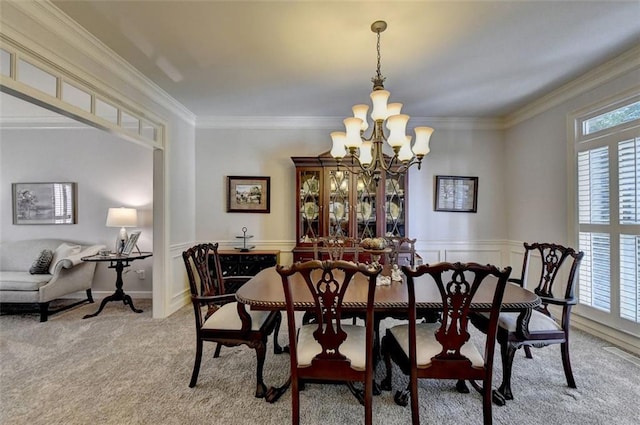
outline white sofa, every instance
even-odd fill
[[[87,298],[64,307],[64,309],[86,302],[93,303],[91,289],[96,263],[81,261],[82,257],[97,254],[99,250],[104,249],[105,245],[90,245],[58,239],[35,239],[0,243],[0,303],[38,303],[40,307],[40,322],[46,322],[50,313],[54,313],[62,309],[49,312],[49,305],[50,301],[81,291],[86,291]],[[54,256],[48,273],[40,274],[32,274],[28,271],[44,249],[53,250]]]

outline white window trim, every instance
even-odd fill
[[[583,121],[606,112],[616,109],[626,103],[631,103],[640,98],[640,84],[624,92],[585,107],[568,115],[567,122],[567,184],[568,206],[568,238],[577,248],[579,232],[577,196],[577,157],[579,144],[587,143],[590,149],[602,146],[609,146],[613,137],[617,140],[626,135],[637,135],[640,124],[640,120],[635,120],[621,125],[614,129],[590,134],[585,137],[582,133],[582,125]],[[636,337],[640,339],[640,324],[619,317],[619,289],[620,285],[619,276],[619,267],[617,261],[611,261],[611,313],[604,312],[599,309],[578,303],[574,308],[574,313],[597,323]],[[606,226],[607,232],[611,231],[611,251],[612,259],[619,257],[619,235],[622,227],[614,217],[618,217],[618,203],[611,203],[611,224]],[[618,180],[610,179],[611,193],[618,193]],[[624,225],[625,232],[632,231],[636,232],[640,231],[640,225]],[[617,165],[617,152],[610,151],[612,167]],[[597,232],[601,225],[589,225]]]

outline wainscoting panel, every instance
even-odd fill
[[[520,277],[522,273],[522,267],[524,259],[524,251],[523,244],[517,247],[509,246],[508,251],[509,249],[509,265],[511,265],[512,269],[511,277]]]
[[[445,250],[445,261],[452,262],[475,262],[481,264],[489,264],[498,265],[502,264],[501,250]]]
[[[169,282],[167,282],[167,315],[170,315],[178,310],[190,302],[190,292],[188,280],[182,256],[182,252],[188,249],[193,244],[189,243],[184,243],[170,246],[170,269],[168,275],[171,277]]]
[[[472,241],[466,242],[444,241],[416,241],[416,250],[421,257],[424,264],[431,264],[443,261],[452,262],[476,262],[482,264],[493,264],[502,267],[509,265],[508,257],[505,249],[506,245],[506,241]]]

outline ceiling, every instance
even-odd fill
[[[403,111],[415,117],[498,117],[506,115],[640,43],[640,1],[380,1],[128,1],[63,1],[51,2],[199,117],[290,117],[295,116],[332,117],[349,115],[354,103],[370,103],[368,96],[376,66],[376,37],[369,27],[375,20],[386,20],[389,28],[381,35],[381,67],[392,101],[405,103]]]

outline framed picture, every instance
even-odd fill
[[[435,211],[462,212],[477,212],[477,203],[478,177],[446,176],[436,176],[435,185]]]
[[[128,239],[122,251],[121,255],[123,256],[127,256],[131,254],[136,246],[141,233],[141,231],[135,231],[130,234]]]
[[[227,176],[228,185],[227,196],[227,212],[264,213],[270,213],[270,177],[234,176]]]
[[[17,225],[28,224],[77,224],[76,199],[76,183],[66,182],[59,183],[12,183],[13,214],[13,224]]]

